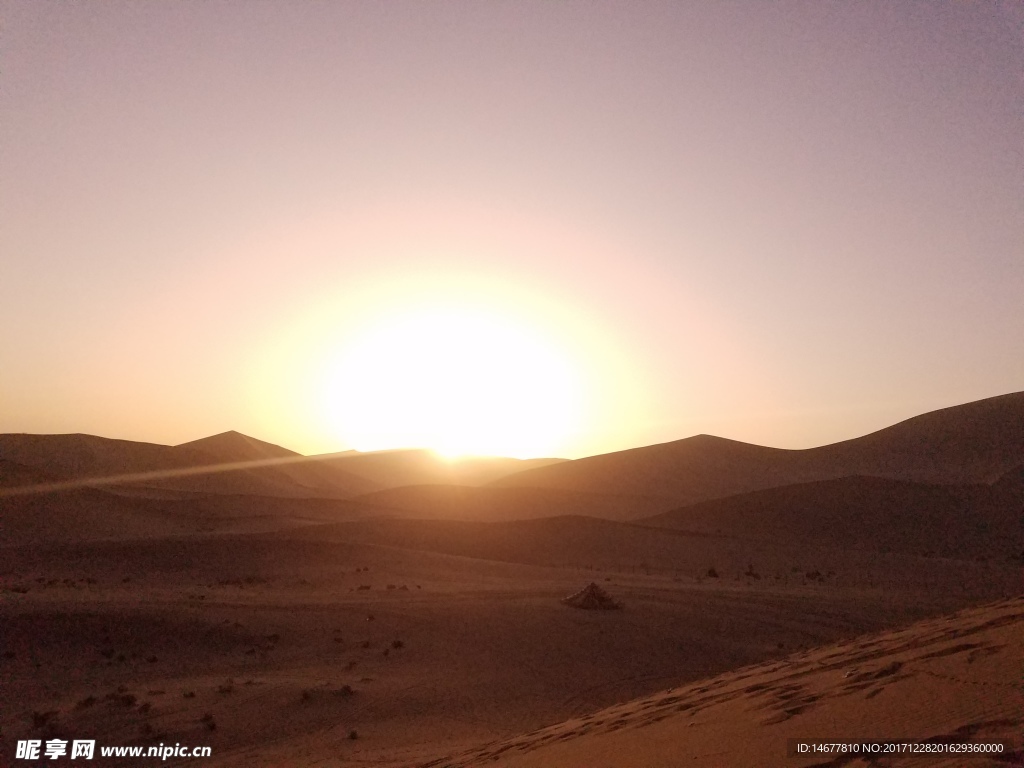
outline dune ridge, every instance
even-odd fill
[[[1018,679],[1007,679],[1003,670],[1024,667],[1024,597],[1017,597],[887,632],[862,637],[737,670],[621,704],[533,732],[418,764],[420,768],[458,768],[491,763],[517,768],[558,765],[567,768],[653,766],[773,766],[787,764],[820,768],[878,764],[878,756],[798,754],[792,741],[848,742],[1003,743],[1006,749],[990,758],[957,755],[927,756],[930,765],[1002,765],[1023,763],[1024,688]],[[886,765],[919,765],[922,755],[886,756]]]
[[[864,436],[816,448],[797,450],[769,448],[702,434],[672,442],[579,459],[561,464],[528,470],[496,480],[493,484],[502,487],[534,487],[667,498],[686,504],[780,486],[859,475],[918,482],[951,484],[990,483],[1024,461],[1024,392],[1017,392],[930,412]]]

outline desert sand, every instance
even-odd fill
[[[234,480],[194,486],[189,476],[28,494],[28,485],[95,476],[100,467],[124,473],[187,465],[173,446],[143,447],[81,436],[0,436],[0,588],[0,765],[13,764],[18,739],[85,738],[106,746],[178,744],[211,746],[212,758],[141,759],[138,764],[245,766],[447,765],[606,766],[859,765],[861,757],[786,757],[788,740],[1007,740],[1009,751],[996,760],[971,758],[970,766],[1021,762],[1021,676],[1024,633],[1024,486],[1015,399],[995,399],[1006,423],[966,483],[951,474],[941,483],[912,478],[922,453],[910,453],[903,478],[859,473],[739,493],[690,505],[657,495],[654,476],[620,495],[492,482],[495,462],[473,470],[481,484],[389,486],[386,475],[356,479],[339,499],[349,474],[330,479],[331,463],[313,463],[323,475],[233,471]],[[291,458],[276,446],[231,436],[191,444],[204,463]],[[561,601],[593,581],[623,607],[617,611],[578,610]],[[953,417],[968,441],[982,431],[970,414],[992,412],[976,405]],[[505,476],[508,480],[590,461],[579,459]],[[920,758],[880,758],[874,765],[917,764]],[[942,443],[943,456],[967,454],[970,448]],[[898,456],[883,439],[878,455]],[[951,756],[928,764],[961,765]]]

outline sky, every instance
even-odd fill
[[[84,433],[170,445],[232,429],[306,453],[429,444],[442,450],[576,457],[707,433],[770,446],[799,449],[855,437],[929,410],[1024,389],[1024,5],[1017,2],[634,2],[572,1],[160,2],[0,0],[0,432]]]

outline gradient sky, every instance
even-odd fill
[[[1016,2],[437,2],[55,2],[0,2],[0,432],[74,432],[174,444],[232,428],[307,453],[350,447],[323,410],[324,366],[376,316],[415,302],[472,302],[503,308],[566,352],[595,387],[588,418],[557,453],[577,456],[708,433],[780,447],[806,447],[853,437],[934,408],[1024,389],[1024,4]]]

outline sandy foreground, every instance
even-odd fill
[[[421,522],[314,526],[265,533],[17,547],[0,549],[0,765],[28,765],[13,758],[18,739],[94,738],[98,745],[208,745],[212,758],[94,759],[92,765],[309,766],[521,765],[582,766],[844,764],[785,757],[787,738],[1020,738],[1023,604],[1006,597],[1023,593],[1018,565],[836,551],[790,552],[607,523],[569,520],[484,527]],[[577,611],[558,602],[593,579],[626,605],[622,611]],[[721,571],[717,579],[700,575],[710,561]],[[43,765],[79,764],[64,758]]]
[[[493,764],[514,767],[554,766],[600,768],[627,766],[845,766],[872,765],[995,766],[1024,764],[1024,598],[1015,598],[888,632],[791,656],[779,661],[752,666],[615,706],[528,734],[425,764],[431,766],[467,766]],[[922,741],[932,745],[1001,744],[1003,752],[989,756],[898,754],[896,750],[919,749]],[[854,743],[846,752],[820,752],[803,757],[794,754],[800,742],[829,744],[832,751]],[[867,741],[882,743],[870,760],[851,751]]]

